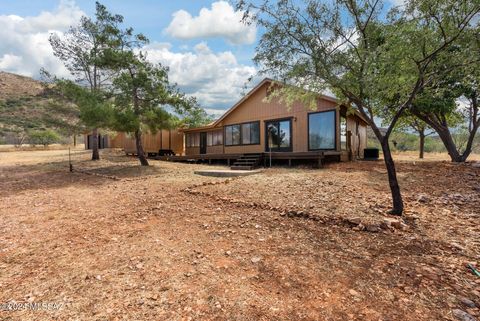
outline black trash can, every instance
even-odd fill
[[[364,159],[367,160],[378,160],[379,158],[379,149],[377,148],[365,148],[364,151]]]

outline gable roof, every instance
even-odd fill
[[[202,129],[209,129],[214,128],[223,120],[235,110],[244,102],[260,89],[261,87],[267,83],[282,83],[269,78],[265,78],[253,88],[236,103],[230,108],[219,118],[213,122],[209,124],[204,126],[186,129],[183,129],[184,132]],[[336,98],[326,95],[318,94],[318,97],[335,103],[340,102]],[[367,122],[358,111],[354,110],[354,114],[364,121],[364,122],[368,124]]]
[[[245,96],[229,109],[218,119],[214,122],[213,126],[215,126],[218,124],[237,108],[252,95],[264,85],[264,84],[278,82],[269,78],[265,78],[245,95]],[[322,95],[318,95],[322,98],[336,103],[338,102],[336,98],[328,96]]]

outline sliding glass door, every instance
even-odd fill
[[[292,132],[291,119],[283,119],[281,120],[274,120],[266,122],[266,152],[272,151],[276,152],[283,151],[287,152],[292,150]]]

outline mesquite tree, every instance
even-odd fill
[[[404,206],[388,141],[396,122],[411,105],[417,94],[436,74],[429,66],[437,55],[454,44],[465,28],[479,12],[480,6],[477,0],[467,1],[445,0],[410,0],[405,7],[393,9],[387,17],[382,0],[347,0],[325,1],[306,0],[300,1],[293,0],[271,1],[265,0],[258,2],[239,1],[238,8],[245,10],[245,22],[261,25],[265,30],[258,44],[254,60],[261,66],[263,72],[296,85],[318,91],[330,88],[346,103],[357,109],[368,122],[382,147],[393,204],[390,214],[401,215]],[[374,119],[386,115],[391,119],[385,132],[381,131]],[[283,90],[291,92],[295,87],[285,86]],[[299,100],[306,97],[299,95]]]
[[[474,140],[480,126],[480,40],[479,36],[480,29],[478,25],[471,24],[455,47],[441,55],[435,64],[440,71],[441,77],[430,85],[425,87],[424,91],[414,103],[412,107],[412,113],[426,123],[437,132],[453,162],[465,162],[472,151]],[[456,141],[455,137],[459,131],[465,131],[467,140],[460,142]]]
[[[112,14],[107,11],[106,7],[96,1],[96,7],[95,20],[88,17],[82,17],[78,25],[70,27],[70,29],[62,35],[52,34],[49,39],[52,48],[55,56],[59,58],[75,79],[76,83],[89,89],[93,97],[100,98],[102,95],[98,93],[110,85],[112,77],[112,70],[108,56],[109,49],[118,45],[118,38],[121,32],[120,26],[124,18],[120,15]],[[104,123],[104,119],[99,119],[95,116],[104,114],[102,112],[98,112],[91,108],[87,108],[82,114],[85,118],[87,124],[92,131],[92,160],[99,160],[98,141],[98,128]]]
[[[425,144],[425,138],[434,134],[435,132],[424,122],[418,118],[408,113],[406,113],[397,121],[396,130],[408,132],[412,130],[418,134],[419,140],[419,158],[422,159],[424,158]]]
[[[433,134],[430,130],[429,132],[427,124],[420,120],[416,118],[414,118],[409,121],[409,127],[416,131],[419,136],[419,158],[422,159],[424,158],[425,142],[425,138]]]

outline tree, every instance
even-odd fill
[[[82,17],[78,26],[72,27],[65,33],[61,36],[54,34],[50,36],[49,40],[55,56],[59,58],[75,79],[76,83],[80,85],[88,88],[93,97],[99,99],[104,95],[97,93],[111,84],[112,74],[111,61],[108,53],[112,47],[118,46],[118,39],[122,31],[119,26],[123,21],[123,16],[112,14],[107,11],[106,7],[97,2],[96,3],[95,21],[87,17]],[[92,131],[92,160],[96,160],[100,159],[98,147],[98,128],[104,123],[103,119],[95,118],[98,116],[103,116],[102,112],[98,113],[94,108],[84,106],[85,108],[81,114],[82,119]],[[102,105],[97,101],[96,106]]]
[[[29,140],[32,145],[38,145],[36,144],[42,145],[46,148],[49,144],[57,143],[60,139],[59,135],[54,131],[49,129],[45,130],[38,130],[29,132]]]
[[[180,112],[181,119],[178,120],[178,124],[180,127],[189,128],[204,126],[214,121],[214,117],[210,115],[202,108],[198,104],[195,98],[191,97],[187,99],[185,106],[188,106],[188,108],[183,108]]]
[[[108,128],[112,126],[113,120],[113,111],[112,104],[110,100],[111,96],[110,93],[102,90],[91,91],[90,89],[70,80],[60,79],[55,79],[54,82],[55,86],[51,88],[51,92],[56,98],[56,103],[51,107],[58,110],[60,104],[74,104],[78,109],[78,116],[81,120],[82,124],[71,125],[66,129],[75,130],[81,129],[84,125],[87,128],[97,127],[98,128]],[[92,142],[97,137],[92,137]],[[61,122],[61,120],[57,120],[57,122]]]
[[[424,92],[413,104],[412,113],[433,128],[439,135],[453,162],[462,162],[466,161],[472,150],[475,137],[480,126],[480,47],[479,28],[477,23],[476,27],[470,27],[455,47],[439,57],[435,63],[442,76],[435,82],[425,88]],[[464,140],[456,141],[456,136],[465,136]]]
[[[393,207],[390,214],[401,215],[403,211],[403,202],[389,145],[389,137],[398,120],[411,105],[419,91],[435,77],[435,71],[430,68],[432,61],[442,52],[454,44],[465,28],[480,11],[479,1],[427,0],[410,0],[404,8],[394,8],[386,17],[382,0],[339,0],[332,2],[283,0],[276,2],[265,0],[259,4],[240,1],[237,7],[246,11],[245,22],[256,23],[266,29],[257,47],[254,61],[261,66],[263,72],[296,85],[282,87],[283,95],[295,97],[311,106],[312,97],[300,93],[296,86],[319,92],[329,87],[341,98],[346,105],[357,109],[367,121],[381,144],[391,192]],[[374,118],[387,116],[390,120],[385,132],[381,131]],[[287,98],[286,102],[294,100]]]
[[[424,158],[425,144],[425,138],[435,133],[426,123],[414,116],[408,113],[404,114],[398,121],[395,129],[398,130],[407,132],[413,130],[418,134],[419,140],[418,146],[419,154],[419,158],[422,159]]]
[[[410,128],[411,128],[417,132],[419,136],[419,158],[422,159],[424,158],[425,141],[425,137],[432,135],[432,132],[425,132],[428,128],[426,124],[422,121],[416,118],[413,118],[409,123]]]
[[[155,64],[148,62],[142,53],[135,54],[132,50],[123,54],[122,70],[113,82],[115,101],[114,105],[115,129],[132,133],[134,133],[136,143],[137,155],[142,166],[149,166],[142,144],[142,135],[145,128],[147,128],[153,133],[160,129],[172,128],[176,118],[166,109],[171,108],[181,113],[190,108],[190,104],[191,100],[187,99],[173,86],[169,84],[168,77],[168,69],[159,64]]]
[[[53,87],[49,84],[45,85],[44,96],[49,99],[46,102],[44,107],[46,112],[42,117],[42,122],[46,127],[55,129],[60,135],[67,137],[72,137],[74,147],[76,147],[77,143],[76,139],[78,135],[86,131],[87,129],[80,118],[80,109],[73,101],[73,99],[64,99],[59,91],[59,87]]]
[[[28,137],[28,133],[24,130],[26,129],[15,129],[11,131],[11,132],[13,136],[13,140],[15,148],[16,147],[22,147],[23,144]]]

